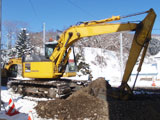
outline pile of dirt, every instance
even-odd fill
[[[43,118],[55,118],[63,120],[74,120],[78,119],[81,120],[85,118],[92,119],[98,119],[96,120],[107,119],[105,118],[109,115],[105,112],[107,108],[105,104],[107,104],[102,100],[98,99],[90,95],[86,94],[80,94],[76,96],[75,96],[70,99],[64,100],[57,99],[57,100],[45,102],[39,102],[37,107],[36,108],[38,114]]]
[[[36,107],[37,113],[43,118],[53,118],[69,120],[74,119],[72,120],[78,119],[80,120],[86,118],[91,119],[102,120],[106,120],[108,119],[107,106],[107,102],[96,97],[100,96],[99,95],[98,91],[102,92],[100,93],[105,93],[106,89],[106,81],[103,79],[105,78],[99,78],[93,82],[87,87],[83,88],[78,91],[74,93],[66,99],[58,99],[51,101],[40,101]],[[102,96],[102,97],[106,98],[103,96]]]
[[[81,94],[88,93],[86,94],[91,95],[95,97],[99,98],[103,100],[107,100],[107,96],[105,95],[107,95],[107,91],[112,89],[111,86],[104,78],[100,77],[101,78],[98,78],[90,83],[87,87],[83,88],[78,91],[77,91],[71,95],[68,99],[70,99],[75,96],[77,96],[78,93],[78,95]]]
[[[91,120],[159,120],[160,118],[160,95],[154,94],[156,95],[149,95],[145,94],[141,95],[135,95],[133,99],[131,100],[125,101],[114,99],[108,99],[105,94],[106,94],[108,90],[110,90],[111,86],[102,78],[100,78],[90,83],[88,87],[83,88],[76,92],[66,99],[58,99],[50,101],[40,101],[36,107],[37,112],[41,118],[49,118],[65,120],[84,120],[85,118]]]

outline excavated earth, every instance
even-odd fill
[[[160,94],[154,93],[156,94],[146,94],[146,93],[134,95],[134,97],[130,100],[125,101],[114,99],[113,99],[107,95],[106,95],[110,89],[112,89],[110,85],[103,79],[105,78],[98,78],[98,79],[92,82],[86,87],[79,90],[75,92],[70,96],[66,99],[59,99],[48,101],[40,101],[36,107],[35,107],[39,116],[43,118],[49,118],[61,120],[160,120]]]

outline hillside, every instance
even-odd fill
[[[84,53],[84,56],[85,62],[89,64],[89,67],[91,71],[91,73],[93,77],[93,79],[95,79],[99,77],[104,77],[109,80],[111,79],[118,80],[120,79],[120,62],[117,55],[116,56],[116,52],[103,49],[98,48],[84,47],[83,49]],[[88,74],[87,76],[83,79],[88,79]],[[76,52],[78,52],[78,49],[76,49]]]

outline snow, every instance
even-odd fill
[[[115,52],[110,51],[98,48],[94,48],[86,47],[85,46],[84,51],[85,62],[89,64],[90,66],[90,68],[92,72],[91,74],[93,75],[93,79],[97,79],[99,77],[103,77],[107,80],[119,81],[120,79],[120,75],[121,75],[119,62]],[[88,76],[87,75],[85,76],[80,77],[82,78],[78,78],[78,76],[76,76],[78,80],[79,79],[88,80]],[[79,50],[75,48],[75,53],[79,52],[77,51]],[[103,56],[102,58],[98,58],[97,56]],[[97,61],[100,60],[100,62]]]
[[[112,51],[105,50],[98,48],[84,48],[85,60],[90,66],[91,72],[92,70],[93,80],[99,77],[104,77],[111,85],[112,86],[116,87],[120,86],[121,82],[120,63],[118,58],[115,52],[110,52]],[[5,109],[2,107],[1,106],[2,109],[0,113],[0,119],[13,120],[27,120],[28,118],[29,111],[32,111],[33,117],[36,120],[52,120],[50,119],[43,119],[39,117],[38,116],[35,109],[34,108],[37,104],[38,101],[46,100],[52,100],[54,99],[38,98],[31,97],[25,96],[27,97],[22,97],[21,95],[12,93],[9,89],[8,91],[7,88],[3,86],[1,88],[1,97],[5,104],[4,105],[6,109],[10,98],[12,98],[15,104],[16,108],[20,113],[16,115],[12,116],[9,116],[5,114]],[[148,73],[146,74],[153,73],[158,73],[159,64],[157,62],[157,66],[156,66],[152,64],[144,64],[142,68],[142,72],[140,73],[140,77],[142,77],[141,74]],[[152,85],[153,81],[147,81],[138,79],[136,85],[136,87],[153,87]],[[82,80],[88,80],[88,76],[87,75],[85,76],[77,77],[79,76],[73,77],[73,79]],[[106,63],[101,63],[96,60],[97,56],[97,55],[102,56],[105,62]],[[155,80],[155,83],[157,85],[153,88],[159,88],[160,86],[160,82],[159,80]],[[132,88],[134,81],[134,79],[132,79],[128,81],[128,83]],[[133,74],[133,77],[136,72],[137,64],[133,71],[132,76]],[[140,93],[136,93],[134,94],[138,94]],[[147,94],[151,94],[153,93],[149,93]]]
[[[99,77],[103,77],[108,80],[110,80],[112,78],[117,79],[115,80],[120,79],[120,68],[119,64],[118,59],[116,56],[115,52],[109,52],[109,51],[98,48],[86,48],[85,51],[85,56],[86,56],[85,58],[86,62],[90,64],[92,66],[90,66],[92,71],[93,79],[95,79]],[[99,64],[98,62],[96,65],[92,63],[97,59],[95,59],[97,55],[104,56],[105,63]],[[104,65],[105,64],[107,65]]]
[[[4,87],[2,87],[1,97],[3,102],[6,104],[4,104],[5,108],[4,110],[3,106],[2,109],[0,113],[0,118],[6,119],[9,120],[23,120],[21,119],[25,120],[25,119],[27,120],[28,116],[28,113],[31,109],[31,111],[35,111],[33,109],[36,105],[37,103],[36,102],[24,99],[23,100],[21,96],[17,94],[13,94]],[[12,116],[9,116],[5,114],[5,110],[7,108],[8,104],[8,102],[11,97],[14,102],[16,109],[17,110],[21,113],[16,115]]]
[[[17,94],[15,94],[9,90],[7,90],[7,88],[3,86],[2,85],[1,91],[2,89],[1,94],[1,98],[4,103],[5,109],[4,109],[3,105],[1,108],[0,117],[0,119],[13,120],[28,120],[28,117],[29,111],[33,111],[32,112],[33,117],[37,120],[50,120],[48,119],[43,119],[39,117],[38,116],[34,108],[37,104],[37,101],[40,101],[53,100],[53,99],[40,98],[28,97],[27,96],[23,98],[21,95]],[[13,116],[9,116],[5,114],[5,110],[6,108],[7,110],[8,102],[11,97],[14,102],[16,108],[20,113]]]

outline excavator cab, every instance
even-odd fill
[[[45,57],[49,59],[49,58],[52,54],[54,50],[58,43],[57,41],[52,41],[54,42],[46,42],[45,45]]]
[[[66,65],[65,74],[64,72],[63,77],[69,77],[76,76],[77,69],[77,65],[76,67],[74,56],[76,56],[74,54],[72,51],[73,54],[70,54],[70,58],[68,60],[68,64]],[[51,42],[46,42],[45,45],[45,56],[48,60],[49,58],[52,54],[54,50],[58,43],[57,41],[53,41]]]

